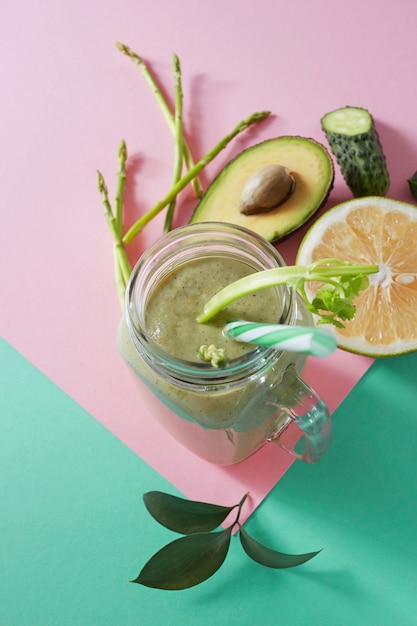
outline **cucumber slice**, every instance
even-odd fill
[[[364,108],[347,106],[328,113],[322,117],[321,124],[332,151],[338,163],[345,181],[355,197],[372,196],[384,196],[388,190],[390,181],[382,146],[371,114]]]

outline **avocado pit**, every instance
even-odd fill
[[[295,188],[295,179],[289,168],[279,164],[269,164],[256,170],[247,180],[243,188],[241,195],[239,208],[240,212],[246,215],[251,215],[268,212],[276,208],[285,202],[291,195]]]

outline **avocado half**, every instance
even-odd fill
[[[214,221],[231,223],[250,229],[271,242],[282,238],[300,227],[316,212],[321,208],[326,201],[332,188],[334,179],[334,165],[329,153],[324,146],[312,139],[299,136],[282,136],[256,144],[241,152],[225,166],[212,182],[200,200],[193,213],[189,223]],[[287,200],[275,208],[267,212],[248,215],[241,213],[239,208],[242,191],[248,179],[259,169],[269,164],[277,164],[288,167],[295,180],[294,190]]]

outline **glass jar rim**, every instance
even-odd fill
[[[125,302],[125,314],[128,330],[135,347],[150,367],[163,376],[183,385],[199,385],[228,384],[256,374],[273,360],[278,358],[281,352],[273,349],[256,346],[242,355],[229,361],[225,367],[215,368],[209,363],[181,359],[169,353],[153,340],[147,332],[144,320],[144,312],[149,295],[163,277],[185,263],[189,258],[196,259],[196,249],[201,252],[200,257],[219,256],[220,253],[226,254],[226,249],[233,243],[233,247],[227,254],[242,260],[242,255],[260,270],[281,266],[285,266],[285,262],[274,246],[251,230],[232,224],[217,222],[200,222],[179,227],[162,236],[145,250],[133,268],[127,287]],[[281,323],[294,324],[295,293],[293,288],[286,285],[278,286],[284,303],[284,314]],[[152,284],[149,280],[159,268],[161,276]]]

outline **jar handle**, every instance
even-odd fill
[[[332,426],[328,408],[325,403],[311,387],[300,378],[294,365],[290,365],[286,370],[282,379],[274,390],[278,399],[267,403],[278,408],[277,419],[274,424],[274,428],[268,434],[267,441],[276,443],[285,450],[298,459],[308,463],[314,463],[321,459],[327,451],[332,441]],[[297,429],[291,429],[293,424]]]

